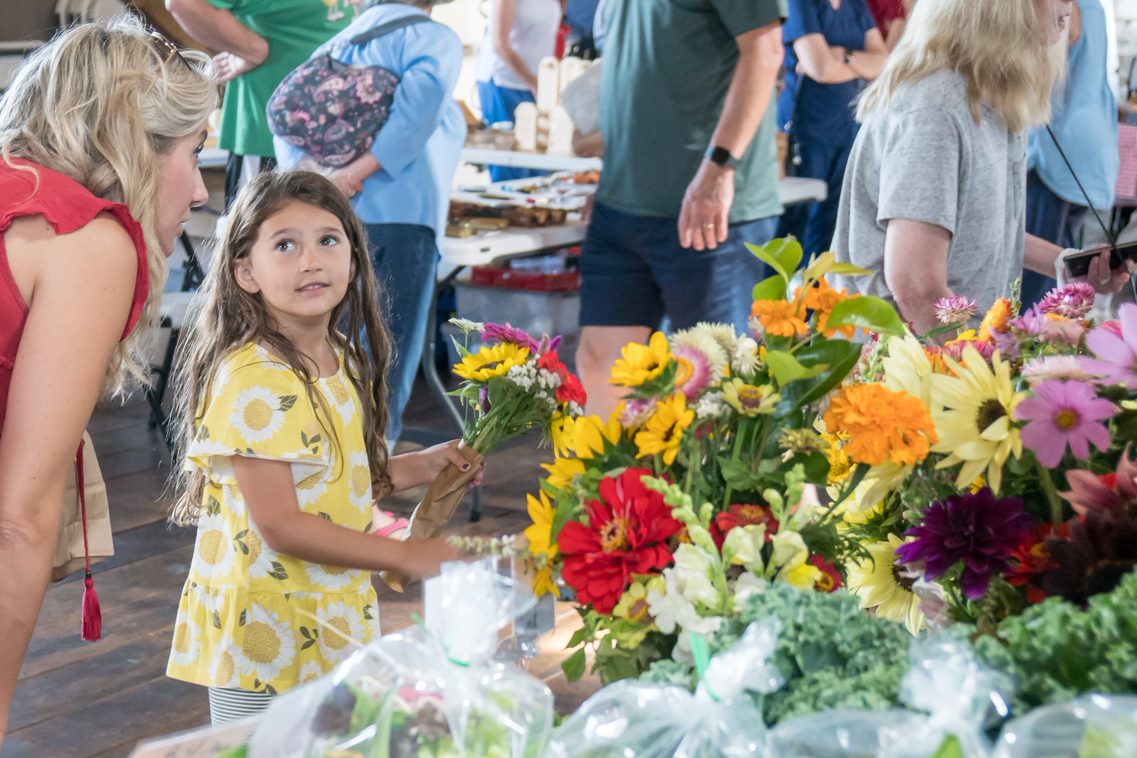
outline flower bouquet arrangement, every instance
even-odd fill
[[[560,593],[562,585],[573,592],[585,624],[569,643],[578,650],[564,663],[570,678],[583,674],[587,648],[595,649],[594,668],[607,681],[640,675],[655,660],[671,657],[677,641],[684,645],[690,633],[713,636],[749,596],[774,581],[809,589],[832,590],[844,584],[844,572],[834,557],[857,552],[840,531],[835,506],[820,504],[814,485],[825,485],[831,473],[824,440],[814,429],[820,407],[858,363],[863,347],[850,339],[859,327],[899,335],[904,328],[893,308],[877,298],[852,296],[828,286],[826,274],[858,271],[827,254],[814,258],[798,273],[802,249],[792,238],[751,249],[777,272],[755,287],[754,313],[748,334],[739,335],[729,326],[703,323],[670,336],[655,332],[647,345],[629,344],[613,368],[611,381],[627,390],[624,401],[611,418],[567,419],[552,432],[555,457],[528,508],[534,524],[526,530],[538,591]]]
[[[472,412],[472,419],[466,427],[459,449],[471,464],[465,472],[450,464],[439,473],[410,519],[409,539],[426,539],[438,536],[454,515],[470,482],[475,478],[486,456],[503,443],[527,432],[539,430],[547,442],[555,429],[580,413],[587,398],[579,379],[567,369],[557,353],[561,337],[537,339],[509,324],[481,323],[454,318],[453,323],[463,331],[463,341],[454,340],[461,359],[452,370],[464,381],[454,393]],[[381,576],[388,585],[401,592],[407,578],[396,572],[382,572]],[[480,334],[481,346],[472,352],[466,342],[472,333]]]

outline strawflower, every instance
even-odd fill
[[[502,343],[509,343],[526,348],[533,354],[540,354],[540,343],[526,332],[507,323],[503,324],[489,322],[482,325],[482,341],[487,344]]]
[[[908,530],[905,535],[915,538],[895,551],[901,560],[909,564],[922,563],[925,578],[938,579],[960,562],[964,565],[960,583],[964,596],[975,601],[986,594],[992,577],[1008,572],[1012,553],[1029,535],[1035,523],[1024,509],[1020,498],[997,499],[988,487],[975,494],[960,494],[932,504],[925,512],[921,524]]]
[[[671,337],[670,343],[672,351],[678,353],[680,347],[691,348],[699,351],[708,358],[712,371],[716,377],[723,377],[729,365],[730,355],[719,334],[724,329],[730,331],[733,337],[733,329],[724,325],[718,325],[706,323],[700,323],[693,327],[676,332]],[[728,343],[733,347],[736,337]]]
[[[707,354],[701,349],[687,345],[672,345],[672,352],[677,364],[677,369],[675,379],[675,388],[683,393],[690,400],[695,400],[707,389],[712,379],[712,370],[711,360]]]
[[[523,365],[530,357],[529,349],[507,342],[490,345],[485,345],[475,352],[464,357],[462,361],[454,366],[453,370],[455,374],[464,379],[477,382],[486,382],[493,377],[504,376],[514,367]]]
[[[638,448],[637,457],[646,457],[657,454],[662,454],[664,463],[670,466],[675,462],[684,433],[694,420],[695,414],[693,409],[688,408],[686,397],[680,391],[669,398],[658,403],[653,414],[635,436],[634,441]]]
[[[809,328],[802,316],[802,310],[796,303],[783,300],[755,300],[752,306],[752,315],[757,317],[765,334],[790,338],[803,336],[809,333]]]
[[[1131,390],[1137,390],[1137,304],[1127,303],[1121,306],[1119,316],[1120,334],[1108,326],[1102,326],[1091,331],[1086,338],[1086,343],[1097,359],[1084,359],[1084,364],[1088,370],[1108,383],[1119,385]]]
[[[629,430],[639,429],[654,413],[658,400],[654,397],[648,398],[629,398],[623,401],[617,406],[616,413],[622,425]]]
[[[975,299],[963,296],[942,297],[935,303],[934,310],[936,317],[942,324],[950,326],[965,324],[977,315],[978,310]]]
[[[659,377],[673,360],[667,337],[661,332],[656,332],[651,335],[648,345],[637,343],[628,343],[622,350],[622,357],[615,362],[612,369],[610,383],[627,387],[638,387]]]
[[[1020,374],[1032,384],[1049,380],[1088,380],[1092,377],[1079,357],[1072,355],[1053,355],[1033,358],[1023,365]]]
[[[1073,282],[1060,287],[1055,288],[1048,292],[1037,306],[1040,313],[1048,314],[1053,313],[1071,319],[1079,319],[1084,317],[1089,313],[1093,306],[1096,294],[1093,286],[1084,282]]]
[[[1032,396],[1022,401],[1016,408],[1016,418],[1030,422],[1021,431],[1023,445],[1033,451],[1041,464],[1049,468],[1058,466],[1068,446],[1079,461],[1089,457],[1091,444],[1101,450],[1108,450],[1112,442],[1108,428],[1099,422],[1111,418],[1118,410],[1110,401],[1099,398],[1093,386],[1084,382],[1049,380],[1035,385]]]
[[[904,465],[914,465],[924,460],[930,452],[930,445],[939,441],[929,410],[921,400],[905,392],[891,390],[880,383],[845,386],[833,399],[824,417],[826,427],[847,437],[843,451],[855,462],[875,466],[888,462]]]
[[[1008,324],[1013,315],[1013,306],[1010,300],[1006,298],[999,298],[991,307],[985,315],[981,323],[978,335],[980,341],[993,342],[995,333],[1007,332]]]
[[[653,476],[650,470],[630,467],[617,477],[605,477],[599,484],[599,498],[586,503],[587,523],[572,520],[563,527],[558,539],[564,560],[562,575],[566,583],[574,589],[582,603],[593,606],[600,613],[609,614],[631,583],[633,575],[656,575],[673,561],[667,545],[669,539],[681,530],[682,524],[672,517],[670,508],[659,493],[649,489],[642,483],[642,476]]]

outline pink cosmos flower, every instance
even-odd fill
[[[1073,282],[1059,288],[1055,288],[1048,292],[1038,306],[1039,313],[1054,313],[1072,319],[1080,319],[1087,315],[1093,306],[1096,292],[1092,286],[1084,282]]]
[[[1096,355],[1097,359],[1084,359],[1084,364],[1088,370],[1108,383],[1123,386],[1131,390],[1137,390],[1137,304],[1126,303],[1120,307],[1120,335],[1108,326],[1100,327],[1091,331],[1086,338],[1087,347]]]
[[[1108,428],[1099,422],[1111,418],[1118,410],[1111,402],[1098,397],[1093,386],[1085,382],[1049,380],[1040,383],[1033,388],[1033,395],[1019,404],[1016,411],[1018,419],[1030,422],[1021,430],[1023,445],[1034,452],[1040,463],[1051,468],[1059,465],[1068,445],[1077,459],[1082,460],[1088,458],[1090,443],[1102,451],[1108,449],[1112,441]]]
[[[934,306],[935,313],[939,321],[945,325],[958,325],[965,324],[977,315],[978,311],[975,299],[963,296],[952,296],[939,299]]]

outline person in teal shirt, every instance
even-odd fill
[[[273,140],[266,114],[267,104],[276,87],[295,68],[305,61],[315,49],[349,24],[357,14],[361,0],[166,0],[166,7],[187,32],[203,44],[219,52],[214,59],[218,82],[226,83],[219,146],[230,153],[226,174],[226,206],[244,182],[259,172],[275,166]]]
[[[785,0],[640,0],[605,3],[603,14],[607,29],[602,68],[601,131],[605,145],[605,163],[582,253],[581,340],[576,361],[589,394],[589,411],[606,417],[619,401],[620,390],[607,383],[611,366],[627,342],[645,342],[666,316],[676,330],[704,321],[728,322],[745,329],[754,285],[766,272],[744,243],[763,244],[773,236],[782,209],[778,192],[778,170],[772,95],[783,57],[781,23],[785,15]]]

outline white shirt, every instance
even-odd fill
[[[559,0],[517,0],[515,17],[508,36],[510,46],[517,52],[535,77],[541,58],[554,55],[557,32],[562,16],[562,8]],[[498,53],[494,44],[493,21],[491,17],[477,60],[477,79],[481,82],[492,82],[502,87],[529,90],[530,86],[520,75],[512,69]],[[498,7],[495,2],[491,7]]]

